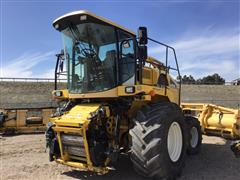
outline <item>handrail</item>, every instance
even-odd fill
[[[169,69],[176,71],[178,75],[179,79],[178,84],[179,82],[179,105],[181,101],[180,96],[181,98],[181,87],[182,81],[180,72],[177,58],[176,53],[174,48],[168,45],[158,41],[151,38],[148,38],[149,40],[162,46],[165,46],[166,48],[166,53],[165,62],[166,70],[170,70]],[[169,53],[168,49],[171,49],[174,55],[175,65],[176,63],[176,68],[175,68],[168,66],[168,55]],[[166,88],[167,88],[165,85],[165,94],[166,92]]]

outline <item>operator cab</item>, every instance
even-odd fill
[[[67,66],[66,72],[68,83],[67,93],[63,93],[63,91],[55,92],[57,93],[56,97],[93,98],[103,98],[107,96],[118,97],[120,91],[119,88],[125,88],[126,93],[129,86],[133,93],[133,90],[135,85],[142,85],[155,86],[162,89],[165,89],[164,93],[167,94],[167,87],[173,87],[180,97],[181,82],[180,81],[179,91],[176,83],[169,75],[170,70],[176,71],[179,78],[180,76],[175,50],[174,48],[163,43],[157,41],[148,37],[146,27],[139,27],[138,33],[138,37],[136,37],[135,33],[127,29],[108,20],[85,11],[78,11],[64,15],[53,22],[54,28],[62,33],[64,52],[57,55],[58,58],[55,70],[55,90],[57,90],[57,76],[62,73],[57,72],[59,64],[61,70],[62,68],[62,59],[65,59]],[[148,41],[155,43],[165,50],[165,62],[162,63],[155,59],[147,56],[147,47]],[[168,61],[169,51],[173,52],[176,68],[171,67]]]
[[[85,11],[78,11],[63,16],[55,20],[53,24],[54,28],[61,32],[63,41],[65,58],[67,62],[68,89],[70,93],[87,93],[105,91],[121,85],[135,85],[136,48],[136,36],[133,32],[107,20]]]

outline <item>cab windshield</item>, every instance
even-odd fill
[[[65,55],[68,62],[68,88],[71,93],[80,93],[95,92],[104,91],[116,87],[119,82],[123,82],[130,78],[134,75],[135,71],[135,65],[133,40],[127,42],[129,46],[127,46],[128,49],[121,49],[121,55],[118,53],[123,40],[131,38],[131,36],[127,35],[124,36],[124,33],[115,30],[115,28],[111,26],[89,22],[76,25],[71,24],[65,29],[60,32],[62,32],[64,47]],[[117,42],[116,32],[121,33],[122,40]],[[129,58],[120,58],[125,55]],[[131,56],[127,56],[130,53]]]

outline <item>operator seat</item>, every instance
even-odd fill
[[[110,68],[111,66],[111,70],[114,65],[116,57],[116,51],[115,50],[111,50],[106,52],[106,57],[103,62],[104,62],[105,67]]]
[[[133,54],[132,53],[128,53],[121,57],[121,60],[120,58],[118,66],[119,68],[119,78],[120,82],[125,82],[133,77],[135,73],[135,59]]]
[[[106,77],[106,79],[110,79],[109,80],[112,84],[114,81],[115,73],[115,69],[113,68],[115,68],[116,52],[115,50],[111,50],[106,52],[106,56],[103,62],[104,69],[105,73],[104,73]]]

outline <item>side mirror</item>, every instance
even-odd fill
[[[146,60],[148,56],[147,51],[147,46],[139,46],[138,49],[138,57],[141,61],[142,59],[143,65],[145,64],[145,60]]]
[[[148,42],[147,32],[147,28],[145,27],[139,27],[138,32],[139,44],[142,45],[146,45]]]

